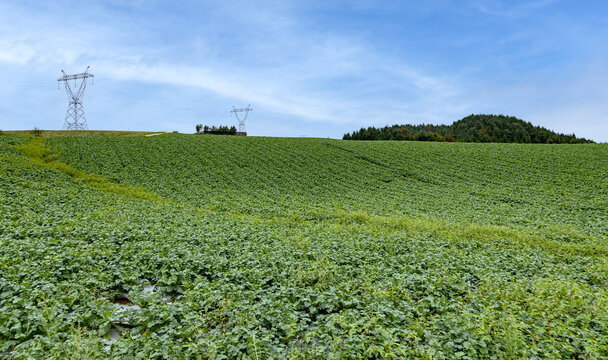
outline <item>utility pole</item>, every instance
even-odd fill
[[[63,76],[57,79],[59,89],[59,82],[64,82],[65,87],[68,97],[69,103],[66,115],[64,121],[64,128],[67,130],[87,130],[88,128],[83,108],[82,101],[86,87],[87,80],[90,76],[93,79],[94,75],[88,73],[89,67],[88,65],[84,73],[68,75],[62,70]],[[70,86],[70,81],[74,80],[74,89],[78,89],[75,93]]]
[[[246,131],[245,122],[247,118],[250,111],[253,111],[249,104],[247,108],[236,109],[233,105],[233,109],[230,113],[234,113],[236,118],[237,118],[239,125],[238,132],[245,134],[246,134]],[[238,114],[242,112],[246,113],[245,114],[245,116],[241,119]]]

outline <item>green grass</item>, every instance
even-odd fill
[[[608,145],[565,145],[469,144],[395,142],[347,142],[335,140],[171,135],[148,137],[87,136],[36,138],[4,134],[0,139],[0,350],[16,358],[369,358],[499,358],[604,358],[608,356],[608,190]],[[118,313],[111,301],[123,292],[141,309]],[[109,343],[110,329],[119,328],[120,340]],[[152,284],[160,291],[152,296],[142,290]],[[133,326],[125,329],[116,325],[127,320]],[[162,301],[160,293],[171,296],[170,304]]]

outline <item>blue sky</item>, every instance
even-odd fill
[[[68,101],[64,89],[56,90],[61,68],[68,73],[80,73],[89,65],[96,81],[85,93],[84,105],[90,129],[140,130],[193,132],[196,123],[237,125],[230,108],[251,105],[254,109],[247,124],[249,134],[262,136],[307,136],[340,138],[344,133],[364,127],[401,123],[424,123],[447,124],[473,113],[509,114],[560,132],[571,133],[606,143],[608,135],[608,1],[524,0],[332,1],[167,1],[145,0],[123,1],[0,1],[0,129],[61,129]]]

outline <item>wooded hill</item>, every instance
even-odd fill
[[[578,138],[573,134],[567,135],[554,132],[543,127],[535,126],[529,122],[511,116],[499,115],[481,115],[468,116],[450,125],[433,125],[429,124],[415,125],[394,125],[381,128],[370,127],[361,129],[344,135],[343,140],[403,140],[426,141],[490,142],[513,143],[592,143],[593,141],[582,138]]]

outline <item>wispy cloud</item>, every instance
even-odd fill
[[[279,15],[265,10],[252,17],[246,17],[246,9],[239,13],[247,23],[262,26],[269,23],[280,29],[271,45],[265,45],[255,38],[251,43],[241,46],[242,58],[258,60],[252,71],[250,63],[240,65],[233,59],[229,68],[221,63],[225,60],[213,53],[211,57],[201,56],[201,65],[183,65],[173,59],[161,60],[166,54],[150,54],[149,50],[113,42],[117,35],[111,31],[97,31],[95,23],[76,25],[82,30],[76,42],[68,42],[66,31],[43,22],[35,31],[15,27],[14,33],[25,31],[26,35],[18,37],[13,34],[0,35],[0,44],[4,45],[0,55],[0,61],[23,65],[48,66],[49,72],[59,64],[69,66],[94,61],[94,69],[98,77],[110,77],[116,80],[157,83],[200,88],[222,96],[250,103],[271,112],[318,121],[340,122],[374,118],[395,118],[393,109],[375,109],[373,102],[383,102],[383,87],[390,86],[395,93],[405,93],[425,102],[424,96],[430,99],[451,97],[455,90],[452,84],[423,72],[399,60],[377,54],[367,45],[356,40],[311,32],[302,33],[289,14],[290,8],[282,7]],[[270,53],[283,61],[277,64],[277,60],[259,61]],[[363,92],[368,99],[351,99],[351,95]],[[395,109],[412,100],[404,96]],[[109,45],[98,46],[105,41],[100,36],[107,36]],[[127,34],[138,35],[138,30],[128,29]],[[341,86],[326,86],[341,81]],[[277,26],[275,18],[282,19]]]
[[[253,104],[260,124],[266,124],[259,134],[288,134],[287,129],[317,128],[317,135],[337,136],[361,126],[408,122],[447,123],[471,113],[498,112],[522,116],[550,127],[550,118],[557,119],[555,109],[601,108],[598,98],[563,98],[569,82],[586,72],[572,70],[568,76],[558,71],[569,65],[562,39],[575,39],[587,33],[588,47],[579,46],[570,53],[588,54],[591,48],[601,60],[605,54],[590,45],[602,36],[588,34],[585,27],[567,33],[554,23],[552,30],[542,30],[552,20],[545,17],[536,27],[507,26],[493,30],[512,19],[560,4],[553,1],[532,1],[508,3],[487,0],[468,2],[477,10],[503,17],[500,22],[483,20],[449,1],[437,1],[404,7],[390,2],[361,1],[354,3],[298,2],[294,1],[254,3],[244,1],[212,2],[185,1],[171,6],[152,0],[133,2],[91,2],[84,4],[66,1],[31,4],[0,4],[0,69],[4,69],[0,84],[15,102],[51,102],[51,98],[32,93],[29,97],[6,90],[11,77],[22,76],[31,70],[53,83],[61,69],[78,73],[90,64],[100,87],[91,89],[90,103],[103,113],[106,126],[126,126],[122,116],[129,115],[131,124],[138,124],[138,115],[154,119],[153,126],[166,127],[201,121],[199,117],[224,119],[230,104]],[[28,111],[32,118],[49,118],[42,111],[30,106]],[[550,88],[533,86],[548,79],[556,80]],[[573,122],[561,116],[558,124],[565,130]],[[533,106],[525,97],[534,97],[536,92],[544,94]],[[283,119],[281,126],[268,126],[270,119]],[[61,112],[65,104],[58,102],[54,111]],[[205,102],[205,108],[196,105],[198,97]],[[55,21],[65,15],[69,21]],[[551,36],[560,31],[561,37]]]
[[[557,3],[560,0],[536,0],[532,1],[528,0],[520,1],[510,1],[508,2],[496,0],[473,0],[471,3],[472,6],[481,12],[487,14],[507,18],[517,18]]]

